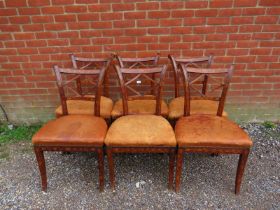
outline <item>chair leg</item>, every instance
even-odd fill
[[[169,178],[168,187],[171,191],[173,189],[174,175],[174,171],[175,155],[175,150],[171,150],[169,154]]]
[[[101,148],[97,150],[98,156],[98,161],[99,177],[99,187],[100,191],[103,191],[104,189],[104,159],[103,148]]]
[[[109,176],[111,188],[114,190],[115,188],[115,177],[114,166],[113,153],[111,148],[107,148],[107,155],[109,167]]]
[[[236,175],[235,186],[235,194],[239,194],[240,190],[240,188],[244,171],[248,157],[249,153],[249,150],[245,150],[240,154],[239,159],[239,161]]]
[[[180,180],[182,171],[183,159],[183,149],[180,149],[179,147],[177,154],[176,170],[175,187],[175,191],[178,192],[180,188]]]
[[[45,163],[44,154],[42,149],[38,147],[34,147],[34,150],[38,164],[39,169],[41,178],[42,191],[45,191],[46,193],[47,187],[47,181],[46,168]]]

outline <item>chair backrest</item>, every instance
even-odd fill
[[[60,96],[62,108],[62,112],[63,116],[68,114],[67,104],[67,100],[84,100],[95,101],[94,106],[94,115],[96,116],[100,116],[100,103],[102,92],[102,85],[104,80],[104,76],[106,71],[106,67],[105,67],[98,69],[84,70],[65,68],[60,68],[56,65],[55,64],[54,69],[55,73],[57,82],[57,84]],[[85,95],[80,93],[77,88],[77,82],[75,88],[75,81],[81,77],[83,76],[94,77],[97,77],[97,80],[94,85],[92,82],[92,85],[95,89],[94,95],[86,96]],[[72,95],[71,96],[67,96],[67,91],[72,93]]]
[[[192,67],[200,68],[204,67],[206,68],[210,68],[213,60],[213,56],[212,55],[208,56],[192,58],[183,58],[175,57],[171,55],[168,55],[168,59],[169,58],[171,62],[174,75],[174,83],[175,93],[175,97],[179,97],[180,81],[180,70],[179,68],[180,64],[184,64],[189,66]],[[206,75],[203,79],[203,82],[202,91],[205,95],[207,88],[207,77]]]
[[[186,64],[180,64],[183,76],[184,88],[184,116],[189,116],[191,107],[190,106],[190,101],[193,100],[203,98],[209,100],[214,100],[219,102],[217,113],[218,116],[222,116],[223,111],[226,97],[229,86],[233,71],[234,67],[232,64],[229,68],[196,68],[190,67]],[[200,90],[194,87],[195,82],[204,77],[207,76],[209,81],[211,79],[213,82],[213,87],[211,91],[208,91],[207,95]],[[219,96],[207,96],[218,90],[222,90]],[[190,94],[191,89],[198,93],[200,95],[197,97]],[[190,78],[192,74],[196,74],[194,78]]]
[[[104,68],[108,69],[113,58],[112,56],[107,58],[88,58],[78,57],[73,54],[70,55],[73,67],[75,69],[85,70],[90,69],[100,69]],[[108,89],[106,84],[107,84],[108,77],[107,74],[105,74],[104,79],[104,95],[107,96],[109,95],[109,89]],[[83,94],[82,89],[82,82],[80,78],[77,78],[76,82],[77,84],[77,88],[78,92],[82,95]]]
[[[155,99],[156,101],[156,109],[155,111],[156,115],[161,115],[161,109],[162,93],[163,81],[167,67],[166,65],[153,67],[139,68],[122,68],[118,65],[114,65],[117,72],[119,79],[122,96],[123,106],[123,111],[124,115],[128,115],[128,100]],[[149,82],[153,83],[153,89],[155,90],[154,94],[146,96],[144,92],[142,94],[145,84],[142,80],[143,79]],[[152,78],[155,74],[159,74],[159,79]],[[129,95],[129,92],[133,93],[135,95]],[[137,80],[142,82],[137,84]],[[133,84],[136,80],[136,84],[134,86]]]
[[[156,56],[149,57],[135,58],[125,58],[118,56],[120,55],[115,55],[121,68],[138,68],[142,67],[144,68],[149,67],[153,67],[157,65],[160,57],[159,54],[158,52]],[[151,82],[151,94],[154,94],[155,92],[154,87],[154,83]],[[152,79],[155,79],[155,74],[152,74]]]

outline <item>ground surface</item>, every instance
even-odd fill
[[[97,163],[95,154],[89,154],[77,153],[68,155],[57,153],[46,153],[48,180],[48,193],[43,193],[40,189],[40,179],[36,162],[30,143],[24,142],[12,144],[5,144],[0,147],[0,209],[230,209],[280,209],[280,127],[272,129],[266,129],[262,125],[250,124],[245,126],[254,142],[254,146],[250,154],[241,190],[241,194],[237,196],[234,193],[234,182],[238,156],[234,155],[221,155],[217,157],[212,157],[208,155],[200,155],[190,154],[185,156],[181,190],[179,194],[167,190],[167,155],[119,155],[115,158],[116,163],[117,187],[115,192],[111,191],[108,185],[108,172],[106,163],[106,185],[104,193],[99,193],[97,180],[98,174],[96,169]]]

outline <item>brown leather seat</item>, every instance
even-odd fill
[[[175,129],[175,133],[177,141],[179,147],[201,147],[205,146],[208,147],[220,147],[243,148],[250,148],[252,142],[247,133],[236,124],[225,117],[221,117],[212,115],[191,115],[193,116],[183,117],[178,120]]]
[[[93,101],[79,100],[67,100],[67,104],[68,112],[69,115],[74,115],[78,114],[87,115],[93,115],[94,113],[94,99]],[[102,96],[101,95],[100,104],[100,116],[104,118],[110,118],[112,109],[113,107],[113,101],[109,98]],[[61,105],[55,110],[56,116],[57,117],[61,117],[62,115],[62,109]]]
[[[150,114],[155,114],[156,108],[156,100],[148,100],[144,99],[138,100],[139,99],[135,100],[132,100],[128,101],[128,114]],[[123,110],[122,99],[119,99],[114,105],[111,115],[114,119],[123,115]],[[161,109],[161,113],[163,116],[167,116],[168,114],[168,107],[166,103],[162,100]]]
[[[191,100],[191,115],[194,114],[205,114],[216,115],[218,107],[219,102],[218,101],[206,100]],[[177,119],[183,116],[184,114],[184,97],[178,97],[173,99],[172,99],[170,103],[169,104],[169,112],[168,117],[171,119]],[[223,112],[223,116],[227,116],[227,112]]]
[[[105,140],[105,144],[108,146],[123,146],[127,147],[134,146],[176,146],[176,141],[174,132],[171,126],[167,120],[161,116],[151,115],[127,115],[117,119],[111,126],[108,131]]]
[[[103,145],[105,137],[107,130],[107,125],[104,119],[102,118],[91,115],[67,115],[51,121],[46,124],[34,135],[32,139],[32,143],[36,146],[86,146],[99,145],[97,146]]]

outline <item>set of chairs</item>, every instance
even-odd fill
[[[195,58],[179,58],[169,55],[174,74],[175,91],[175,98],[170,101],[169,105],[162,99],[162,92],[167,65],[158,65],[159,56],[140,58],[124,58],[117,55],[106,59],[88,58],[82,58],[71,55],[73,68],[61,68],[54,66],[61,103],[55,112],[57,118],[45,124],[33,137],[32,141],[40,172],[43,192],[47,190],[47,181],[44,151],[81,152],[96,152],[98,156],[99,184],[100,191],[104,190],[104,153],[106,152],[108,160],[110,185],[114,190],[115,186],[114,153],[167,153],[169,157],[169,165],[168,186],[170,190],[174,188],[174,167],[176,163],[175,191],[179,192],[184,153],[235,154],[239,154],[239,161],[236,174],[235,193],[239,193],[242,178],[252,142],[247,134],[236,124],[227,118],[224,108],[226,97],[233,71],[233,65],[229,68],[211,68],[212,56]],[[108,69],[115,57],[119,63],[114,65],[119,81],[121,98],[114,103],[110,98],[104,96],[106,92],[106,81],[108,77]],[[183,96],[179,95],[183,91]]]

